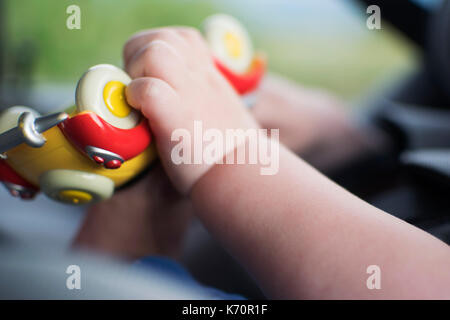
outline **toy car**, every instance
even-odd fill
[[[157,156],[147,121],[127,104],[124,93],[125,87],[131,80],[124,71],[111,65],[98,65],[89,69],[82,77],[78,83],[76,91],[76,105],[72,110],[42,117],[34,110],[26,107],[18,106],[10,108],[0,114],[0,180],[13,195],[25,199],[31,199],[41,190],[48,196],[56,200],[73,204],[82,204],[100,201],[111,197],[115,188],[120,187],[144,170]],[[249,107],[254,101],[254,94],[265,72],[266,61],[261,55],[255,54],[248,33],[237,20],[227,15],[219,14],[212,16],[205,20],[204,27],[205,36],[212,50],[217,68],[244,99]]]
[[[253,48],[249,35],[243,26],[233,17],[223,14],[217,14],[209,17],[205,20],[203,25],[204,35],[213,53],[216,66],[219,70],[242,97],[248,106],[251,107],[255,101],[255,97],[256,91],[265,73],[266,65],[266,61],[262,54],[255,54]]]
[[[76,91],[76,106],[65,112],[42,117],[35,111],[29,108],[18,106],[10,108],[0,114],[0,124],[0,180],[13,195],[26,199],[33,198],[40,189],[48,196],[59,201],[74,204],[81,204],[99,201],[110,197],[113,193],[114,189],[123,185],[144,170],[156,158],[156,154],[147,121],[127,104],[124,94],[125,87],[131,80],[124,71],[111,65],[98,65],[89,69],[82,77],[78,83]]]

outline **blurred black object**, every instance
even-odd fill
[[[407,0],[358,0],[366,7],[373,5],[380,6],[383,22],[388,22],[393,25],[396,29],[400,31],[413,42],[422,47],[424,47],[427,41],[427,36],[426,31],[428,22],[430,17],[428,12],[421,7],[415,2]]]
[[[406,37],[420,48],[424,57],[423,73],[419,80],[428,82],[425,89],[422,84],[415,87],[422,95],[426,95],[426,100],[422,102],[423,97],[417,96],[414,90],[408,92],[407,94],[421,100],[419,101],[409,98],[410,103],[417,104],[446,105],[449,109],[450,93],[450,3],[448,0],[440,0],[441,4],[436,7],[431,5],[435,1],[428,1],[429,5],[424,7],[411,0],[400,0],[396,1],[384,0],[358,0],[366,6],[371,5],[379,5],[383,21],[389,23]]]
[[[440,9],[436,11],[435,15],[431,21],[428,32],[429,40],[427,44],[428,46],[428,61],[430,64],[431,70],[435,76],[436,83],[445,93],[448,101],[450,100],[450,1],[445,1]]]
[[[375,4],[380,7],[382,17],[417,45],[422,53],[423,59],[420,71],[399,84],[397,88],[375,101],[368,111],[366,126],[374,128],[385,137],[386,143],[385,147],[377,152],[367,153],[362,157],[329,174],[331,178],[374,205],[431,233],[450,244],[450,0],[442,1],[441,6],[436,8],[425,8],[411,1],[377,0],[379,1],[361,0],[366,5]]]

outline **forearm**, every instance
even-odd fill
[[[331,170],[368,152],[372,152],[381,147],[383,136],[378,132],[361,126],[355,122],[345,102],[325,91],[306,87],[276,75],[271,74],[265,77],[258,94],[258,98],[256,103],[250,111],[263,128],[280,129],[280,141],[295,153],[306,159],[316,168],[320,170]]]
[[[374,298],[442,297],[449,294],[448,284],[450,280],[448,269],[450,261],[448,246],[429,235],[373,207],[352,195],[327,179],[291,153],[280,148],[280,172],[273,176],[261,176],[258,165],[216,165],[196,184],[191,194],[200,217],[206,225],[256,278],[266,293],[273,298]],[[383,273],[383,290],[368,290],[366,286],[366,268],[370,265],[379,265]]]
[[[258,165],[215,165],[211,168],[209,163],[177,165],[173,160],[173,133],[182,127],[187,142],[195,133],[195,122],[200,119],[207,129],[214,128],[222,133],[229,129],[258,127],[243,107],[241,101],[224,77],[219,74],[211,57],[211,52],[198,32],[185,28],[163,28],[138,34],[129,41],[124,49],[127,71],[134,80],[126,88],[127,101],[147,118],[155,139],[161,160],[168,175],[181,191],[190,191],[201,218],[208,227],[251,272],[272,297],[363,298],[374,292],[366,289],[366,266],[373,264],[379,265],[383,271],[383,289],[377,293],[382,297],[409,297],[422,293],[423,297],[442,296],[448,288],[449,249],[446,245],[430,236],[370,206],[331,182],[287,150],[281,149],[278,175],[261,176]],[[307,134],[314,118],[320,121],[321,115],[329,113],[328,103],[318,103],[323,109],[312,117],[298,117],[307,120],[301,128]],[[316,121],[314,126],[331,132],[328,122]],[[304,106],[306,111],[317,110],[310,99]],[[270,128],[280,128],[281,138],[285,130],[276,125]],[[189,160],[189,153],[182,152]],[[297,101],[305,101],[299,96]]]

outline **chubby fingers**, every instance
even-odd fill
[[[175,108],[180,106],[179,94],[166,82],[158,78],[145,77],[133,80],[126,88],[126,95],[128,103],[135,108],[141,111],[144,116],[148,119],[153,132],[156,134],[162,130],[166,131],[170,128],[161,127],[168,121],[161,121],[164,119],[173,119],[177,115]]]
[[[197,29],[189,27],[173,27],[174,30],[178,32],[189,45],[199,56],[204,57],[212,58],[212,54],[204,38],[201,33]]]
[[[187,86],[192,77],[192,70],[197,75],[204,65],[208,66],[208,60],[212,62],[211,54],[203,38],[198,30],[188,27],[169,27],[149,30],[137,33],[126,43],[123,52],[126,70],[134,80],[128,85],[126,93],[129,104],[138,109],[149,119],[151,125],[158,123],[157,119],[161,116],[173,118],[175,114],[171,110],[175,106],[180,106],[178,92]]]
[[[140,49],[130,61],[126,69],[128,73],[132,78],[147,77],[158,78],[166,82],[171,86],[176,89],[183,87],[185,77],[187,73],[187,65],[177,49],[171,44],[163,40],[156,39],[145,45]]]
[[[136,33],[128,40],[124,47],[123,52],[124,63],[126,67],[132,58],[139,50],[141,48],[154,40],[162,40],[171,44],[182,52],[188,49],[192,49],[202,54],[209,54],[209,50],[203,37],[197,29],[191,27],[179,26],[169,27],[147,30]]]
[[[186,80],[179,79],[181,75],[190,69],[198,70],[199,67],[208,66],[212,66],[212,56],[207,45],[199,31],[193,28],[185,27],[170,27],[150,30],[141,32],[133,36],[126,44],[123,51],[125,68],[132,78],[143,77],[143,76],[160,78],[166,81],[176,88]]]
[[[123,50],[123,54],[124,64],[126,68],[132,59],[141,49],[143,47],[155,40],[160,40],[170,44],[174,47],[180,50],[187,48],[188,44],[184,38],[177,32],[172,28],[160,28],[156,29],[152,29],[139,32],[133,35],[126,43]]]

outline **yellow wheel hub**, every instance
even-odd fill
[[[226,32],[224,36],[224,39],[225,45],[228,55],[234,58],[239,58],[242,54],[242,42],[240,38],[238,36],[231,32]]]
[[[122,82],[118,81],[110,81],[105,85],[103,93],[104,102],[112,114],[120,118],[123,118],[129,115],[132,110],[128,104],[125,97],[125,90],[126,86]]]
[[[78,204],[83,204],[91,202],[93,198],[92,195],[86,192],[81,191],[77,190],[63,190],[58,193],[58,198],[62,201],[67,203]]]

